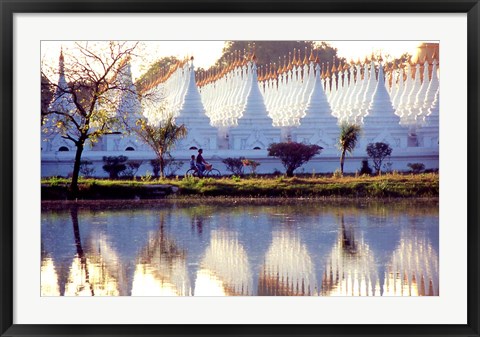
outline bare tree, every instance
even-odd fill
[[[42,76],[55,90],[54,98],[46,111],[42,111],[43,118],[43,134],[54,134],[73,143],[76,148],[75,158],[70,189],[71,197],[75,197],[78,192],[78,179],[84,147],[88,141],[93,144],[106,134],[125,130],[125,116],[116,113],[123,93],[129,92],[136,95],[133,86],[125,80],[124,72],[129,70],[129,60],[138,43],[109,41],[93,46],[88,43],[76,43],[75,47],[66,59],[61,52],[58,73],[58,81],[51,80],[53,76],[46,76],[50,72],[42,66]],[[139,116],[142,111],[138,111]]]

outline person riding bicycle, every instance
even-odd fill
[[[195,155],[193,155],[191,156],[190,165],[190,169],[192,169],[196,171],[197,173],[198,171],[198,169],[195,162]]]
[[[203,149],[199,149],[198,152],[198,154],[196,158],[196,163],[198,170],[199,175],[202,176],[205,169],[207,165],[211,165],[209,163],[205,161],[202,155],[203,151]]]

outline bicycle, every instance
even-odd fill
[[[221,177],[221,175],[220,171],[214,168],[210,168],[212,169],[205,169],[201,177],[208,177],[217,178]],[[185,177],[200,177],[198,170],[196,170],[192,168],[191,168],[185,172]]]

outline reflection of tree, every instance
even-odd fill
[[[82,284],[78,285],[75,293],[83,292],[85,286],[90,288],[91,296],[95,295],[93,287],[90,281],[89,269],[88,268],[87,261],[82,245],[81,241],[79,225],[78,216],[78,208],[76,205],[70,208],[70,212],[73,228],[75,245],[77,253],[76,257],[80,261],[81,269],[84,273],[85,279],[86,284]]]
[[[315,294],[316,290],[316,281],[313,262],[306,246],[302,244],[298,235],[285,231],[274,232],[272,242],[266,254],[263,268],[259,277],[258,292],[258,296],[302,296]]]
[[[201,236],[203,232],[204,220],[203,216],[192,216],[191,219],[191,226],[192,230],[196,230],[196,231],[200,237]]]
[[[252,295],[252,274],[246,251],[241,243],[239,242],[237,233],[228,231],[217,231],[215,230],[211,232],[211,238],[210,243],[202,259],[195,283],[195,296],[224,296],[247,295]]]
[[[340,220],[340,228],[338,234],[337,242],[333,248],[329,258],[322,278],[321,295],[338,296],[375,296],[379,291],[379,284],[375,260],[372,252],[367,244],[363,242],[363,239],[356,239],[353,226],[346,226],[343,213],[342,212]]]
[[[188,277],[186,263],[186,254],[184,250],[180,249],[174,240],[168,237],[165,231],[165,214],[161,212],[160,225],[158,232],[149,239],[146,247],[140,252],[137,262],[132,288],[132,296],[151,296],[155,295],[170,296],[187,296],[191,294],[190,283]]]
[[[91,238],[89,253],[88,255],[82,244],[79,226],[78,211],[78,206],[76,205],[71,207],[70,212],[73,228],[76,251],[76,255],[72,262],[67,283],[65,287],[65,296],[117,296],[121,294],[118,288],[120,274],[118,270],[120,267],[116,254],[109,247],[106,238],[100,235]]]

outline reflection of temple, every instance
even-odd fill
[[[212,230],[210,243],[201,261],[199,270],[197,273],[195,284],[195,296],[224,296],[247,295],[252,295],[252,275],[246,251],[239,241],[236,232],[220,231]]]
[[[322,279],[320,294],[326,296],[371,296],[380,295],[377,271],[374,256],[368,245],[364,242],[362,238],[355,238],[355,234],[353,228],[346,226],[342,222],[337,241],[333,248],[327,263]]]
[[[191,289],[186,266],[185,252],[178,247],[174,240],[168,238],[163,232],[163,225],[159,233],[150,239],[147,245],[141,252],[137,262],[134,275],[131,296],[191,296]]]
[[[67,282],[65,286],[65,296],[117,296],[128,295],[126,291],[127,287],[127,282],[124,271],[122,269],[117,254],[110,246],[105,237],[100,236],[91,239],[87,244],[86,254],[81,255],[77,254],[72,262]]]
[[[41,267],[41,296],[60,296],[60,291],[58,279],[58,274],[57,274],[53,259],[47,256],[42,256]]]
[[[258,291],[258,296],[294,296],[313,295],[316,291],[316,280],[313,262],[305,245],[301,243],[300,238],[296,235],[286,231],[274,232],[272,242],[266,254],[264,264],[259,278]]]
[[[438,254],[427,239],[411,233],[402,232],[400,242],[397,248],[394,252],[391,258],[391,264],[387,267],[383,296],[439,296],[439,288],[438,281],[439,277]]]

